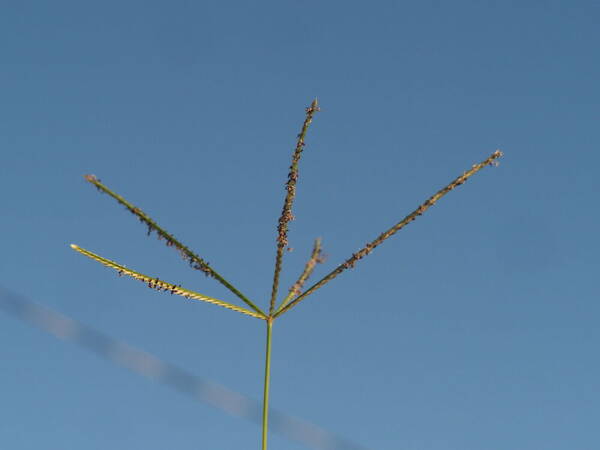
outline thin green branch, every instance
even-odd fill
[[[273,317],[277,317],[294,307],[305,298],[349,268],[353,268],[358,261],[368,255],[375,248],[398,231],[414,220],[437,202],[441,198],[451,191],[465,182],[473,175],[486,166],[491,165],[497,165],[497,159],[502,156],[502,152],[497,149],[490,157],[478,164],[474,164],[471,169],[465,172],[432,196],[411,213],[391,228],[381,234],[375,239],[345,261],[323,278],[297,297],[285,307],[280,309]]]
[[[269,402],[270,380],[271,345],[272,341],[272,327],[273,321],[270,317],[266,319],[267,325],[266,350],[265,353],[265,367],[264,382],[263,403],[262,428],[262,450],[267,450],[268,428]]]
[[[269,310],[269,315],[273,314],[278,291],[279,281],[284,250],[288,244],[288,240],[287,235],[289,222],[294,219],[292,212],[293,203],[296,193],[296,186],[298,178],[298,164],[305,145],[304,140],[309,127],[313,119],[314,114],[319,111],[317,99],[316,98],[306,110],[306,117],[302,127],[301,131],[298,135],[297,145],[293,154],[292,161],[288,175],[288,180],[286,184],[286,195],[281,215],[278,222],[278,232],[276,258],[271,296]]]
[[[71,243],[71,247],[78,252],[108,267],[118,271],[118,275],[127,275],[135,279],[146,283],[149,287],[160,291],[162,290],[188,298],[203,301],[217,305],[254,317],[265,320],[266,318],[264,314],[258,314],[254,312],[238,306],[198,293],[164,281],[135,271],[80,247]]]
[[[323,263],[325,259],[321,251],[321,239],[317,238],[314,243],[313,249],[310,257],[306,264],[302,273],[298,279],[290,289],[288,294],[277,310],[277,313],[290,302],[294,297],[299,295],[305,283],[311,275],[318,263]]]
[[[215,279],[227,288],[243,301],[255,311],[262,316],[267,315],[236,288],[226,280],[205,261],[186,246],[180,242],[172,235],[162,228],[155,222],[144,212],[139,208],[129,202],[124,198],[107,187],[97,178],[93,175],[85,175],[85,179],[96,187],[100,191],[107,194],[124,206],[142,222],[148,227],[148,236],[154,230],[160,239],[165,239],[167,247],[173,247],[178,250],[182,257],[189,263],[192,268],[202,271],[206,275]]]

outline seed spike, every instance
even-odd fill
[[[183,288],[179,285],[172,284],[159,279],[158,277],[152,277],[133,270],[76,245],[71,243],[71,248],[80,253],[104,265],[117,271],[118,275],[125,275],[145,283],[151,288],[161,291],[162,290],[188,298],[202,301],[210,303],[254,317],[265,320],[265,316],[230,303],[219,300],[194,291]]]
[[[386,231],[382,233],[374,240],[368,243],[361,249],[312,286],[305,291],[284,307],[279,309],[274,316],[277,317],[294,307],[300,302],[315,291],[326,284],[348,268],[353,268],[357,262],[369,254],[378,246],[387,239],[421,215],[441,198],[451,191],[464,183],[473,175],[488,165],[493,166],[497,164],[497,159],[503,156],[501,150],[496,150],[490,157],[478,164],[474,164],[471,169],[465,172],[425,201],[415,210],[395,225]]]
[[[313,249],[302,273],[298,279],[289,290],[288,294],[279,307],[277,312],[287,305],[292,299],[300,294],[303,286],[314,270],[317,264],[324,262],[325,258],[322,254],[321,242],[321,238],[316,238],[314,244]]]
[[[164,239],[168,247],[174,247],[189,264],[193,268],[202,271],[205,275],[210,276],[226,287],[260,315],[265,315],[263,311],[259,308],[236,288],[211,267],[207,262],[179,241],[171,234],[158,225],[153,219],[138,207],[129,202],[125,198],[111,190],[106,186],[94,175],[86,175],[83,177],[100,191],[107,194],[124,206],[142,222],[147,226],[147,234],[150,235],[154,230],[160,239]]]
[[[286,185],[286,195],[281,215],[278,222],[278,231],[276,257],[269,311],[269,315],[273,313],[277,296],[280,275],[284,250],[288,245],[288,223],[295,218],[292,213],[292,208],[296,193],[296,186],[298,178],[298,164],[305,145],[304,141],[309,127],[314,117],[315,113],[319,111],[318,102],[316,98],[306,110],[306,116],[301,130],[298,136],[296,147],[293,154]]]

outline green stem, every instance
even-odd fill
[[[273,321],[271,317],[266,320],[267,326],[266,353],[265,362],[264,390],[263,401],[263,419],[262,423],[263,427],[262,432],[262,450],[267,450],[268,419],[270,377],[271,342],[272,338],[272,325]]]

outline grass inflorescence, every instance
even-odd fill
[[[153,232],[170,247],[176,249],[191,267],[218,281],[249,307],[249,309],[184,288],[182,286],[140,273],[73,244],[72,248],[82,254],[116,271],[120,275],[125,275],[145,283],[150,288],[217,305],[265,321],[267,330],[265,353],[264,389],[263,393],[262,450],[267,449],[271,349],[273,324],[276,319],[289,311],[316,291],[348,269],[352,268],[362,259],[370,254],[374,249],[425,212],[444,196],[462,184],[486,166],[496,166],[502,154],[498,149],[480,163],[474,165],[426,200],[413,211],[353,254],[310,287],[303,291],[305,284],[314,272],[316,266],[326,261],[322,251],[321,239],[316,239],[312,250],[302,272],[295,283],[289,288],[285,297],[277,304],[281,272],[285,250],[289,246],[288,237],[289,222],[294,219],[293,208],[299,174],[299,162],[305,147],[306,135],[315,115],[320,110],[316,98],[306,110],[305,118],[294,149],[285,187],[286,193],[282,210],[277,226],[276,251],[272,288],[267,313],[261,309],[221,275],[206,261],[157,224],[149,215],[106,186],[95,175],[85,175],[85,179],[99,190],[113,198],[141,221],[147,228],[148,236]]]

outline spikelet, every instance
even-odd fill
[[[146,213],[120,195],[110,189],[105,185],[94,175],[85,175],[84,178],[101,192],[105,193],[127,208],[133,214],[143,223],[147,226],[147,234],[150,235],[153,231],[156,232],[160,240],[165,240],[167,246],[175,248],[180,254],[189,264],[193,268],[202,271],[205,275],[213,278],[223,285],[237,296],[260,315],[265,315],[262,310],[258,307],[215,270],[203,259],[178,240],[170,233],[161,227]]]
[[[325,262],[326,257],[322,254],[321,243],[321,238],[316,238],[314,244],[313,249],[309,259],[305,265],[304,269],[298,279],[289,290],[288,294],[279,307],[278,311],[287,305],[292,299],[300,294],[305,283],[312,274],[317,264]]]
[[[100,256],[92,252],[82,248],[72,243],[71,247],[78,252],[104,265],[117,271],[119,275],[126,275],[145,283],[151,288],[161,291],[165,291],[191,299],[203,301],[217,305],[254,317],[261,319],[266,318],[257,313],[235,305],[186,289],[174,284],[163,281],[158,278],[154,278],[130,269],[115,262]]]
[[[497,150],[485,160],[480,163],[472,165],[471,169],[466,171],[451,182],[445,187],[441,189],[423,203],[415,210],[395,225],[381,234],[374,240],[366,244],[365,246],[304,292],[298,296],[291,302],[276,312],[275,318],[294,307],[302,300],[349,268],[353,268],[357,262],[372,252],[379,245],[421,215],[441,198],[457,187],[465,183],[469,178],[482,169],[487,166],[498,166],[497,160],[504,155],[500,150]]]
[[[320,111],[319,110],[318,102],[316,98],[306,110],[306,116],[300,133],[298,134],[296,147],[292,157],[292,161],[289,169],[288,178],[286,185],[286,194],[281,215],[278,222],[277,250],[270,303],[269,314],[273,314],[277,295],[280,275],[284,250],[288,245],[288,225],[290,221],[294,219],[292,208],[296,193],[296,187],[298,179],[298,164],[305,146],[305,141],[306,134],[316,112]]]

